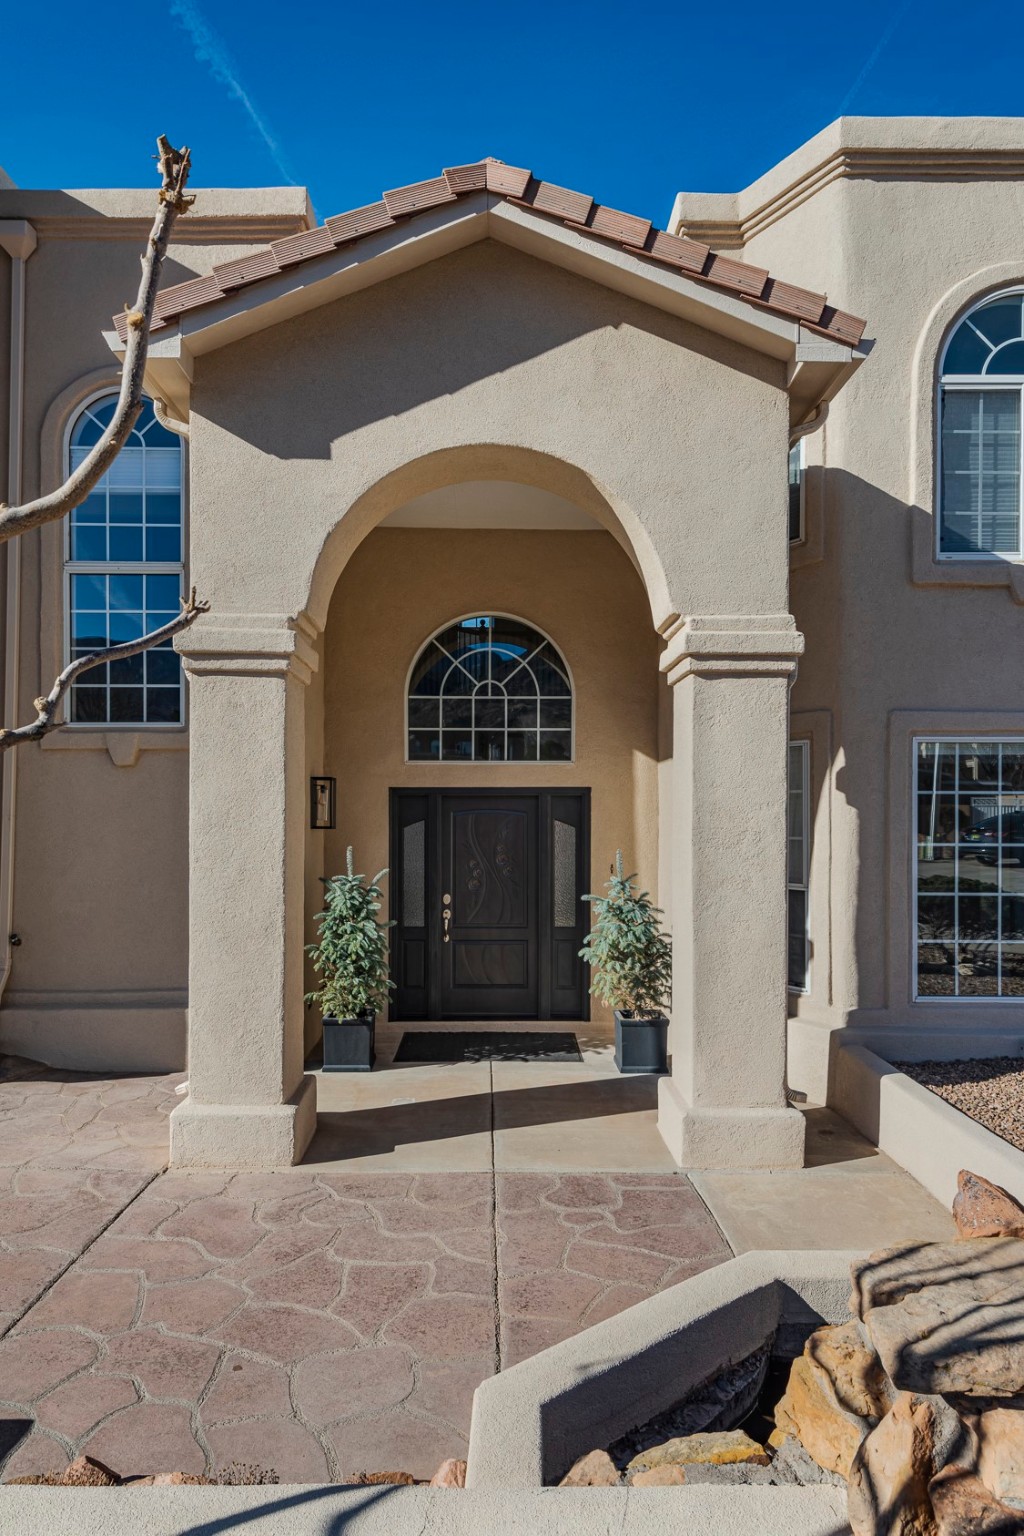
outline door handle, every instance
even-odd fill
[[[444,931],[443,942],[447,943],[450,942],[449,926],[452,914],[450,907],[445,907],[442,914]]]

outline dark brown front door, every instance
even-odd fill
[[[581,899],[589,861],[588,798],[586,791],[434,791],[392,792],[392,910],[397,919],[392,946],[393,979],[392,1016],[401,1019],[519,1019],[584,1017],[583,969],[578,957],[587,915]]]

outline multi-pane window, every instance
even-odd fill
[[[414,663],[408,690],[408,755],[410,761],[571,761],[573,748],[573,695],[568,670],[559,652],[547,638],[519,620],[497,616],[475,616],[452,624],[429,641]]]
[[[804,537],[804,509],[805,459],[804,440],[800,439],[789,448],[788,465],[788,491],[789,539],[791,543],[800,542]]]
[[[1022,558],[1022,392],[1024,388],[1024,291],[997,295],[968,313],[953,332],[944,354],[940,392],[939,553],[944,556]]]
[[[182,451],[180,438],[161,427],[148,400],[127,443],[97,487],[69,518],[66,568],[69,648],[71,658],[136,638],[170,621],[180,610],[183,576]],[[72,688],[68,719],[77,724],[179,724],[183,719],[183,684],[180,663],[170,641],[130,659],[89,669]],[[117,396],[107,395],[85,407],[75,421],[70,446],[71,469],[81,463],[112,418]]]
[[[1024,738],[999,740],[929,739],[915,744],[916,853],[915,860],[915,994],[919,1000],[961,997],[1024,997]]]
[[[788,985],[791,992],[805,992],[808,987],[809,964],[808,907],[809,846],[809,742],[796,741],[789,744],[788,801],[787,811],[788,889]]]

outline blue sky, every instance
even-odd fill
[[[725,5],[521,0],[517,3],[349,4],[312,0],[162,0],[124,12],[54,0],[8,7],[3,24],[4,83],[0,98],[0,162],[20,186],[149,185],[151,143],[158,131],[192,145],[197,185],[306,184],[320,217],[378,198],[381,190],[436,174],[442,167],[491,154],[665,224],[676,190],[731,190],[745,184],[841,113],[1024,115],[1024,12],[985,0],[966,5],[943,0],[864,0],[826,5],[741,0]],[[128,61],[145,66],[137,82],[129,81]]]

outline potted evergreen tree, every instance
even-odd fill
[[[379,920],[383,894],[379,884],[389,871],[383,869],[368,884],[364,876],[354,872],[353,849],[347,848],[347,873],[323,879],[326,891],[324,910],[317,917],[319,939],[306,947],[322,984],[306,996],[307,1004],[318,1003],[323,1013],[323,1071],[368,1071],[373,1067],[376,1012],[385,1005],[390,988],[387,931],[394,923]]]
[[[613,876],[606,884],[607,896],[588,895],[582,898],[594,908],[593,926],[579,955],[592,970],[590,992],[613,1007],[615,1024],[615,1062],[621,1073],[655,1073],[667,1071],[667,1019],[663,1012],[671,992],[671,945],[661,926],[661,911],[653,906],[648,892],[634,890],[635,875],[624,876],[622,854],[617,851]]]

